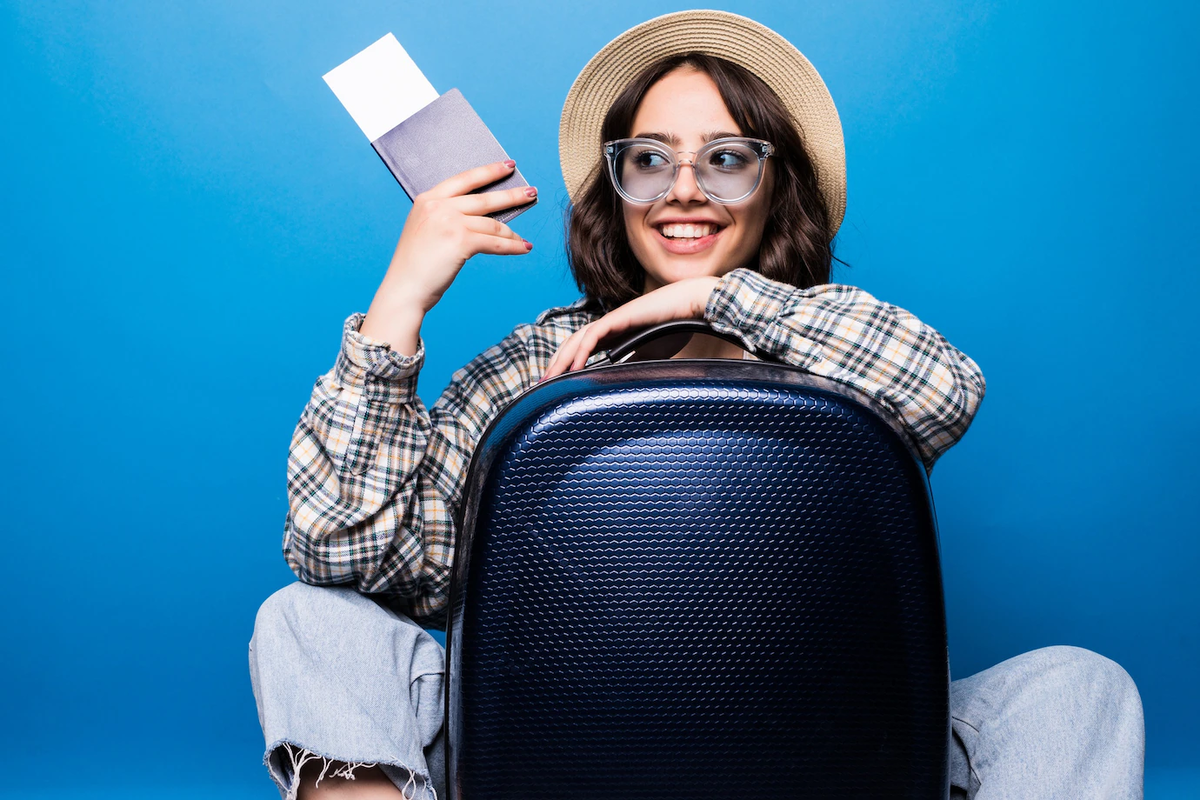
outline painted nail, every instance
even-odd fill
[[[523,240],[525,245],[525,249],[528,251],[532,249],[533,245],[532,243],[527,240]]]
[[[510,168],[515,167],[515,161],[510,159],[502,162],[505,167]]]
[[[537,191],[536,187],[529,186],[525,190],[526,196],[533,198],[537,195]]]

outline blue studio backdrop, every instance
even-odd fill
[[[315,378],[332,365],[344,317],[367,306],[386,267],[410,204],[320,75],[392,30],[440,91],[459,87],[541,193],[541,203],[513,226],[536,245],[529,256],[472,259],[427,322],[420,396],[431,405],[455,369],[541,310],[578,296],[564,264],[561,217],[566,198],[557,159],[558,115],[571,82],[593,52],[630,25],[685,6],[661,2],[331,2],[325,0],[183,3],[6,0],[0,7],[3,174],[0,315],[8,388],[3,394],[4,493],[0,691],[0,794],[24,797],[272,797],[248,678],[246,648],[258,604],[293,577],[280,556],[288,440]],[[1170,2],[822,2],[726,2],[719,7],[758,19],[793,41],[823,74],[841,113],[848,157],[849,203],[834,280],[858,285],[926,320],[982,365],[989,392],[972,429],[934,470],[954,674],[960,678],[1024,651],[1054,643],[1086,646],[1123,664],[1140,686],[1148,724],[1147,797],[1200,797],[1198,586],[1196,321],[1198,191],[1196,5]]]

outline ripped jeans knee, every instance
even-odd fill
[[[365,780],[363,768],[372,769],[371,777],[378,782],[376,768],[410,800],[435,799],[444,779],[444,649],[431,635],[406,617],[347,587],[317,587],[296,582],[272,594],[258,611],[248,653],[251,682],[266,747],[263,761],[285,800],[297,797],[301,768],[308,787],[329,780]]]
[[[314,787],[319,787],[323,779],[356,780],[355,770],[377,768],[399,789],[405,800],[437,800],[436,790],[412,770],[407,768],[388,764],[345,761],[316,753],[288,742],[282,742],[267,755],[267,767],[280,788],[284,800],[296,800],[301,784],[302,769],[311,762],[320,760],[321,768],[315,779]],[[311,775],[314,765],[306,773]]]

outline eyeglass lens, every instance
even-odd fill
[[[720,200],[737,200],[751,193],[759,178],[760,162],[759,155],[749,145],[729,141],[709,151],[697,153],[694,165],[697,180],[703,191],[711,197]],[[633,143],[622,148],[615,156],[614,171],[623,193],[634,199],[648,201],[666,194],[671,187],[675,173],[674,155],[666,149],[643,143]]]

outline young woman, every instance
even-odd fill
[[[865,391],[893,410],[918,447],[927,468],[964,434],[986,388],[978,365],[913,316],[854,287],[829,284],[833,240],[844,210],[844,164],[836,112],[820,78],[799,52],[771,30],[736,15],[709,11],[668,14],[623,33],[590,62],[570,90],[561,135],[564,172],[571,198],[568,257],[584,297],[571,305],[549,309],[462,368],[429,411],[415,394],[416,377],[425,356],[420,325],[468,259],[478,253],[523,255],[532,245],[486,214],[526,202],[536,189],[471,193],[509,174],[512,161],[465,171],[416,198],[381,286],[367,313],[348,318],[337,362],[318,380],[292,440],[284,553],[300,581],[274,594],[260,609],[251,646],[251,670],[270,773],[286,797],[424,797],[442,790],[442,648],[418,625],[444,625],[456,511],[472,449],[494,414],[533,383],[586,365],[615,335],[673,319],[700,318],[737,337],[744,349],[714,338],[694,339],[678,356],[740,358],[761,351]],[[951,685],[955,797],[1141,797],[1143,730],[1138,691],[1119,665],[1083,649],[1060,647],[1031,652]]]

